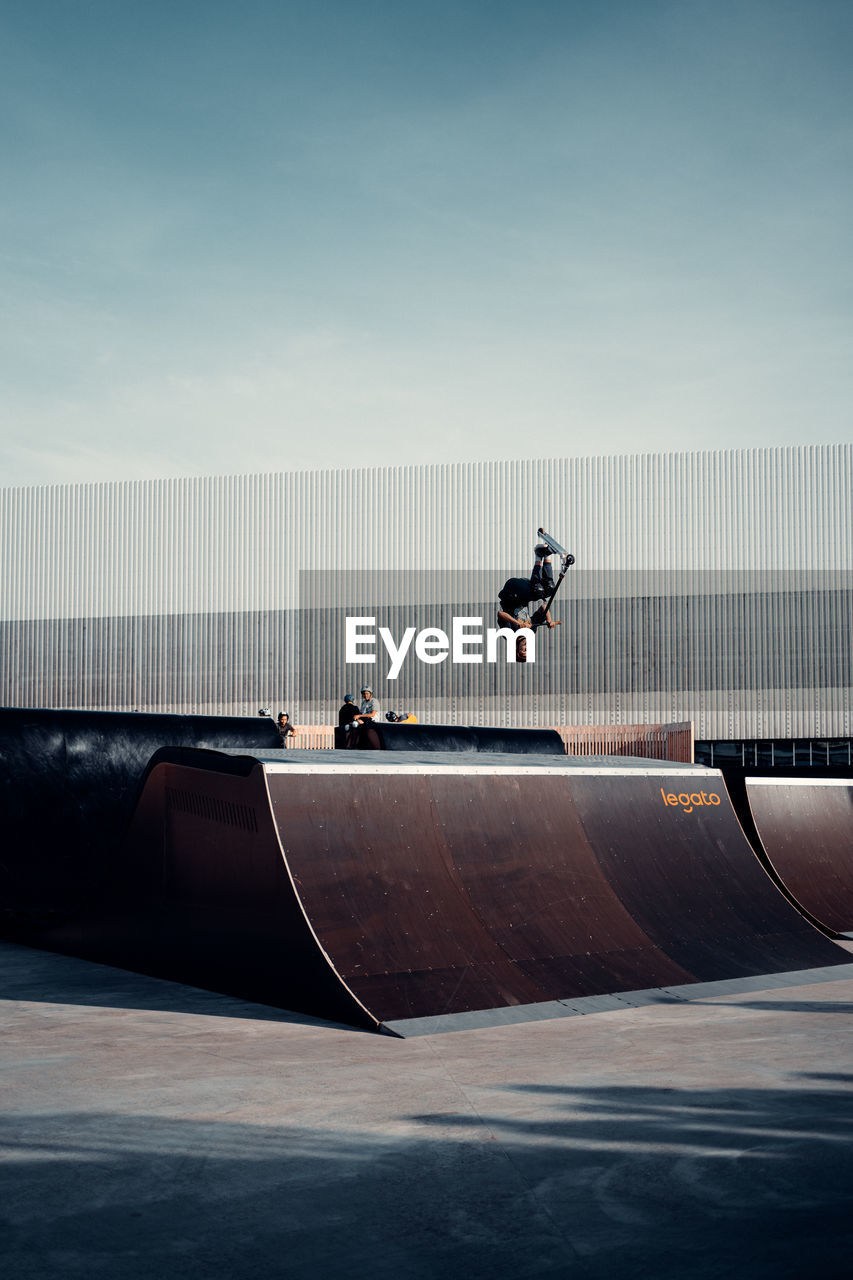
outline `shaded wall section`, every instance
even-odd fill
[[[348,606],[331,607],[320,598],[307,609],[12,621],[0,622],[0,696],[7,704],[238,715],[254,714],[261,705],[290,712],[297,722],[333,724],[344,693],[370,682],[384,710],[410,711],[432,723],[530,725],[694,721],[698,738],[845,735],[853,724],[853,590],[815,578],[806,590],[800,576],[732,593],[723,575],[698,575],[688,593],[679,574],[671,594],[644,593],[607,596],[607,591],[643,589],[624,575],[600,575],[595,589],[605,595],[591,598],[577,594],[580,574],[564,583],[554,613],[563,623],[555,632],[538,632],[536,663],[463,665],[448,661],[428,667],[411,657],[393,682],[381,647],[376,664],[347,665],[344,638],[347,609],[372,616],[398,639],[408,626],[438,626],[450,632],[455,606],[432,599],[388,605],[389,575],[372,574],[362,584],[365,594]],[[494,601],[484,593],[479,603],[468,600],[464,608],[494,626]]]

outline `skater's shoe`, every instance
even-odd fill
[[[546,532],[544,528],[540,527],[537,532],[540,542],[548,547],[550,553],[561,555],[567,554],[566,549],[551,535]]]
[[[535,546],[534,551],[535,556],[539,559],[544,559],[552,554],[552,550],[550,546],[544,543],[540,543]]]

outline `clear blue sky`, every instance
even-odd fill
[[[853,439],[853,5],[847,0],[422,0],[246,0],[240,5],[209,0],[4,0],[0,25],[3,204],[0,208],[0,481],[3,485],[319,467],[845,441]]]

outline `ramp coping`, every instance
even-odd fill
[[[512,765],[436,764],[425,762],[421,764],[371,764],[360,767],[359,771],[375,774],[449,774],[460,773],[485,775],[518,774],[518,768]],[[299,764],[292,766],[263,761],[264,769],[270,773],[292,773],[305,774],[349,772],[344,762],[315,765]],[[588,775],[601,776],[604,771],[600,768],[574,768],[569,771],[563,768],[544,766],[525,767],[524,771],[538,775],[565,776],[567,772],[574,776]],[[606,771],[609,776],[669,776],[669,772],[659,769],[624,769],[614,768]],[[691,776],[718,776],[710,770],[706,773],[694,775],[691,769]]]
[[[765,786],[788,786],[829,787],[838,786],[852,788],[853,784],[853,778],[842,778],[774,777],[755,777],[749,776],[746,780],[748,786],[758,785]]]
[[[209,753],[215,759],[216,754],[256,760],[269,774],[322,774],[362,772],[373,774],[445,774],[516,775],[520,772],[556,776],[664,776],[683,775],[720,779],[721,771],[701,765],[664,761],[652,761],[643,757],[564,757],[475,752],[407,752],[311,751],[257,751],[234,749],[214,750]]]

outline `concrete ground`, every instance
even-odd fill
[[[508,1277],[804,1277],[853,1269],[853,977],[808,984],[650,1004],[579,1016],[398,1040],[330,1025],[65,957],[0,943],[2,1133],[0,1139],[0,1272],[7,1280],[59,1278],[282,1277]]]

